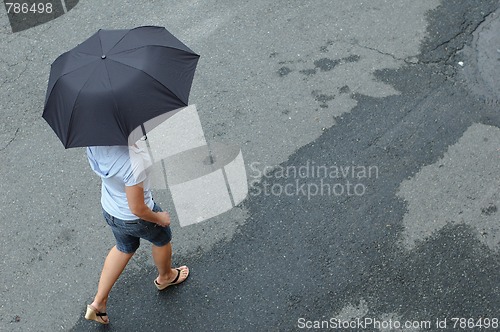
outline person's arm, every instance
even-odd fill
[[[155,223],[163,227],[170,226],[170,215],[166,212],[154,212],[145,204],[144,199],[144,190],[141,182],[139,184],[132,186],[125,186],[125,191],[130,211],[139,218],[148,221]]]

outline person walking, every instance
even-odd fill
[[[111,248],[105,260],[98,285],[97,292],[92,303],[87,306],[85,318],[107,325],[110,321],[107,312],[107,302],[109,294],[113,286],[140,245],[140,239],[145,239],[152,243],[152,256],[159,274],[154,280],[154,284],[160,291],[172,285],[176,285],[186,280],[189,274],[189,269],[186,265],[176,268],[171,267],[172,248],[171,242],[170,216],[155,203],[152,197],[149,172],[151,163],[147,149],[135,144],[131,146],[99,146],[87,147],[87,156],[92,170],[102,178],[101,197],[101,203],[105,220],[111,228],[117,243]]]

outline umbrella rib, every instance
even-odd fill
[[[83,90],[88,83],[90,79],[94,73],[97,69],[98,65],[97,67],[96,65],[92,72],[87,79],[78,93],[75,99],[75,103],[78,100],[82,90]],[[68,126],[70,129],[72,124],[74,112],[72,110]],[[68,144],[69,136],[70,131],[68,129],[68,132],[66,136],[66,145]],[[67,146],[64,147],[67,148]]]
[[[102,45],[101,37],[100,37],[102,29],[101,31],[101,28],[98,32],[99,36],[99,38],[98,38],[101,49],[101,54],[102,54],[104,53]]]
[[[85,52],[79,51],[71,51],[72,53],[76,53],[92,56],[99,57],[103,54],[96,55],[98,54],[93,54]]]
[[[60,79],[67,75],[72,73],[75,71],[90,65],[94,64],[94,62],[91,62],[83,66],[79,67],[77,67],[69,71],[64,73],[58,77],[56,81],[54,83],[51,90],[48,95],[47,100],[48,102],[48,100],[52,94],[52,92],[55,86],[56,86]]]
[[[162,45],[157,45],[150,44],[146,45],[140,46],[133,48],[129,48],[116,53],[114,53],[110,54],[109,52],[107,53],[111,55],[115,55],[126,52],[140,49],[146,47],[159,47],[168,48],[170,49],[182,51],[192,55],[199,56],[199,55],[193,52],[194,51],[189,52],[182,49],[170,46]]]
[[[107,54],[112,54],[111,52],[127,35],[132,31],[143,27],[137,27],[132,29],[131,29],[124,34],[108,51]],[[160,45],[153,45],[150,44],[146,45],[131,49],[127,49],[113,54],[118,54],[123,52],[137,49],[148,46],[158,46],[163,47],[185,51],[178,48],[168,46]],[[190,50],[186,45],[184,45],[186,48]],[[195,53],[191,51],[191,53],[196,55]],[[101,40],[99,37],[99,41],[101,42]],[[101,51],[102,49],[102,43],[101,45]],[[100,32],[102,30],[99,30],[99,34]]]
[[[110,87],[112,97],[114,106],[115,106],[115,110],[117,110],[119,109],[118,104],[115,97],[115,93],[112,85],[110,75],[109,77],[109,72],[108,67],[105,61],[104,64],[106,68],[106,72],[108,80]],[[120,114],[120,112],[118,112],[118,117]],[[121,127],[120,125],[120,129],[122,129]],[[118,123],[119,125],[119,122]],[[123,133],[123,130],[122,131]]]
[[[136,68],[127,64],[108,58],[109,60],[120,64],[134,69],[139,71],[145,74],[150,77],[161,85],[171,93],[180,100],[179,96],[178,96],[174,93],[166,86],[161,82],[146,72],[141,69]],[[109,79],[109,74],[108,77]],[[186,104],[185,106],[187,106]],[[182,103],[182,100],[181,101]]]
[[[109,49],[107,53],[111,52],[116,46],[117,45],[122,41],[125,36],[129,34],[131,30],[128,31]],[[99,43],[101,43],[101,50],[104,54],[104,50],[102,49],[101,36],[100,38],[101,30],[99,30]]]
[[[81,66],[75,68],[67,72],[66,72],[58,77],[58,80],[64,76],[66,76],[66,75],[71,73],[77,70],[93,64],[96,62],[89,62],[88,64]],[[97,60],[97,57],[96,58]]]

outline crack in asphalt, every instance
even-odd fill
[[[11,75],[3,79],[0,83],[0,88],[2,88],[8,84],[12,84],[20,80],[23,76],[28,70],[33,62],[30,58],[33,54],[36,47],[36,45],[32,43],[35,40],[31,39],[20,36],[18,37],[24,38],[31,42],[29,42],[23,45],[25,51],[16,59],[13,60],[16,62],[10,62],[6,59],[4,57],[0,57],[0,63],[7,66],[7,70]],[[17,74],[14,74],[18,65],[20,68]],[[9,39],[8,44],[12,43],[13,39]]]
[[[461,28],[455,35],[441,43],[440,43],[430,50],[430,52],[437,50],[439,48],[449,44],[450,42],[454,40],[460,36],[464,34],[467,29],[471,24],[472,23],[466,23],[466,17],[463,15],[462,14],[463,19],[462,23],[459,25],[461,26],[465,25],[465,28]],[[479,26],[482,22],[481,22],[477,25]]]
[[[409,65],[415,65],[417,62],[409,59],[415,58],[412,56],[410,56],[406,58],[400,58],[391,53],[385,52],[382,51],[376,48],[371,47],[359,44],[360,43],[351,43],[351,45],[360,47],[366,49],[374,51],[380,54],[385,56],[389,56],[392,58],[397,61],[401,61]]]
[[[451,62],[452,58],[463,49],[469,43],[472,38],[472,36],[486,19],[491,15],[493,15],[498,8],[498,1],[496,5],[492,5],[483,12],[480,12],[478,19],[468,18],[467,16],[468,12],[463,12],[461,16],[462,20],[459,22],[453,22],[453,18],[452,16],[448,19],[454,23],[453,26],[459,26],[458,31],[454,32],[451,36],[433,46],[428,45],[428,50],[424,49],[418,57],[420,63],[427,64],[441,64],[449,67],[453,66]],[[453,3],[449,2],[443,2],[442,6],[451,6],[456,7],[456,3]],[[430,19],[433,20],[438,21],[440,17],[435,17]],[[441,57],[438,53],[444,53]],[[458,45],[452,45],[456,43]]]
[[[19,63],[18,65],[24,65],[24,67],[19,73],[16,78],[15,78],[10,82],[14,82],[20,79],[27,70],[28,68],[29,60],[27,59],[24,61]]]
[[[20,128],[18,127],[15,131],[13,136],[12,137],[6,144],[6,145],[1,148],[0,147],[0,151],[2,151],[6,149],[15,139],[16,138],[18,133],[19,133]]]
[[[472,25],[472,23],[468,23],[462,31],[454,36],[449,40],[437,46],[434,50],[442,46],[447,45],[452,41],[456,39],[465,34],[470,35],[474,34],[481,26],[481,25],[490,15],[494,15],[494,12],[492,12],[485,16],[484,16],[482,20],[478,22],[476,26],[475,26],[469,34],[467,31]],[[464,49],[466,43],[462,43],[461,47],[455,49],[455,54],[459,52]],[[450,61],[448,60],[454,55],[452,54],[451,53],[445,61],[446,62]]]

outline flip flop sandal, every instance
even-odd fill
[[[176,268],[177,272],[177,276],[176,277],[172,282],[168,283],[162,285],[158,283],[156,279],[154,281],[155,286],[159,289],[157,290],[162,290],[172,285],[180,284],[182,282],[186,280],[189,275],[189,271],[185,279],[181,281],[178,281],[181,273],[183,270],[179,268]]]
[[[102,313],[100,312],[92,306],[91,305],[87,305],[87,310],[85,316],[86,319],[89,320],[93,320],[99,323],[104,324],[109,324],[109,319],[105,321],[102,317],[107,316],[107,313]]]

